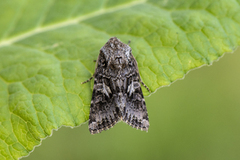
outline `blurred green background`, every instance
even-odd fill
[[[232,54],[227,54],[217,62],[214,62],[212,66],[208,67],[204,66],[187,74],[184,80],[177,81],[170,86],[159,89],[155,94],[145,98],[149,115],[150,123],[149,133],[147,133],[134,129],[124,123],[121,122],[113,128],[98,135],[90,135],[87,124],[81,126],[74,129],[63,127],[57,131],[53,131],[53,136],[43,140],[42,145],[34,150],[25,160],[50,160],[54,159],[63,160],[74,160],[78,159],[89,160],[113,159],[115,160],[132,159],[143,160],[148,159],[177,160],[240,160],[240,69],[240,65],[239,61],[240,57],[240,48]]]

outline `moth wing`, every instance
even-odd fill
[[[127,103],[123,113],[121,114],[123,115],[122,120],[133,127],[134,128],[140,129],[146,131],[148,131],[149,125],[149,120],[146,106],[144,97],[143,96],[140,83],[139,84],[139,80],[138,76],[134,76],[132,77],[133,79],[129,81],[127,92]]]
[[[90,108],[89,123],[89,130],[91,134],[94,134],[99,133],[104,130],[107,130],[113,126],[120,120],[121,116],[121,114],[118,108],[114,105],[113,100],[111,97],[112,95],[110,88],[105,84],[107,80],[108,79],[102,79],[102,81],[99,81],[99,80],[95,78],[95,83],[94,85],[92,99]]]
[[[104,70],[106,66],[103,56],[103,54],[101,50],[97,61],[96,68],[94,75],[94,84],[92,97],[90,109],[89,120],[89,130],[91,134],[95,134],[108,129],[115,125],[120,119],[121,118],[121,114],[119,110],[115,105],[113,102],[112,93],[110,86],[110,79],[106,77]]]

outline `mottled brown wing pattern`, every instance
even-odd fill
[[[110,128],[116,124],[120,119],[121,118],[121,114],[118,108],[114,105],[113,100],[112,98],[111,100],[112,94],[110,90],[108,90],[109,88],[104,82],[102,83],[99,82],[97,78],[95,78],[95,82],[94,85],[92,98],[90,110],[89,121],[89,130],[91,134],[94,134],[99,133],[103,130],[106,130]],[[105,81],[107,81],[107,79],[102,79]]]
[[[127,45],[123,43],[115,37],[113,37],[101,48],[99,56],[97,61],[96,68],[94,75],[94,83],[89,119],[89,130],[91,134],[95,134],[108,129],[115,125],[118,121],[122,120],[133,127],[141,130],[148,131],[149,125],[148,115],[144,98],[142,92],[140,83],[142,83],[138,70],[137,63],[133,56],[131,52],[131,48]],[[148,88],[144,85],[148,90]]]
[[[134,80],[129,79],[127,94],[127,103],[124,111],[122,114],[122,120],[133,127],[134,128],[140,129],[146,131],[148,131],[149,126],[149,122],[147,110],[144,97],[143,96],[140,83],[139,82],[139,75],[135,74],[137,75],[132,75],[132,79]]]

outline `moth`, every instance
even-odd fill
[[[117,37],[113,37],[108,40],[108,42],[100,49],[100,53],[96,62],[95,72],[91,78],[83,83],[89,82],[94,77],[94,84],[91,103],[90,109],[89,122],[89,130],[91,134],[99,133],[112,127],[121,120],[132,126],[134,128],[140,129],[148,132],[149,124],[149,120],[146,106],[144,98],[142,92],[140,82],[150,92],[149,88],[141,81],[140,75],[138,69],[137,62],[132,53],[130,46],[121,42]]]

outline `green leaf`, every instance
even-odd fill
[[[106,1],[94,0],[90,1],[86,0],[53,1],[45,0],[26,1],[22,0],[0,1],[0,134],[0,159],[17,159],[30,153],[36,146],[40,144],[42,139],[50,135],[53,129],[57,129],[63,125],[72,127],[77,126],[88,120],[89,108],[91,97],[91,83],[81,85],[81,83],[91,77],[94,72],[95,63],[100,49],[107,41],[111,37],[115,36],[126,43],[130,40],[133,53],[138,63],[140,73],[143,81],[153,92],[162,86],[169,85],[174,81],[183,77],[190,70],[205,65],[209,65],[227,52],[232,52],[240,43],[240,0],[172,0],[164,1],[150,0],[132,1],[126,0]],[[143,87],[144,95],[150,94]]]

